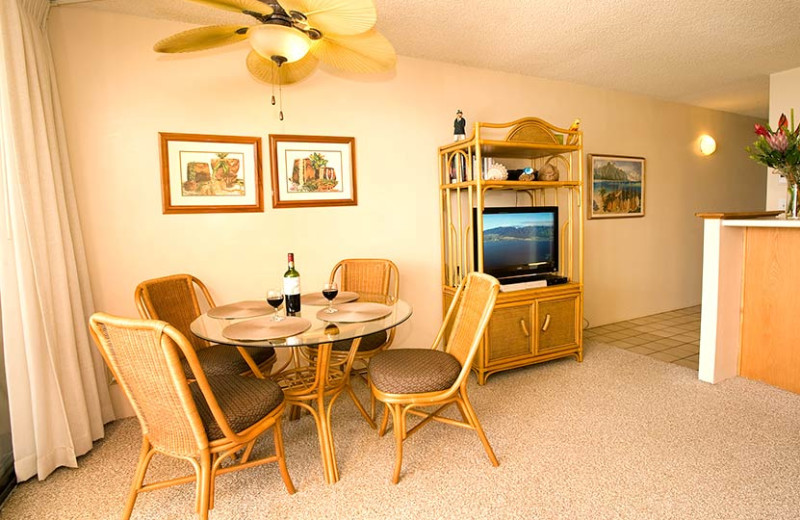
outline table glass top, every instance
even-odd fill
[[[303,304],[301,311],[297,316],[308,320],[312,323],[308,329],[299,334],[285,338],[267,340],[251,341],[232,340],[223,335],[223,330],[230,325],[246,321],[246,319],[227,319],[213,318],[204,313],[192,322],[190,328],[193,334],[212,343],[247,346],[283,347],[310,346],[361,337],[395,327],[407,320],[412,314],[412,307],[406,301],[387,299],[373,295],[363,294],[357,301],[386,303],[392,311],[387,315],[381,318],[360,322],[336,322],[335,314],[325,317],[325,321],[317,316],[325,306]],[[280,314],[284,312],[281,307]]]

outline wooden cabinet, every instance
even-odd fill
[[[573,355],[580,362],[583,357],[581,328],[582,314],[582,293],[573,283],[554,290],[547,288],[500,293],[478,354],[472,366],[480,384],[484,384],[491,374],[510,369]],[[444,301],[446,310],[456,289],[446,288]]]
[[[509,123],[476,123],[469,139],[443,146],[439,149],[443,308],[445,312],[461,279],[470,271],[484,271],[483,242],[474,238],[482,235],[482,219],[477,218],[485,207],[496,205],[559,206],[559,274],[569,280],[565,284],[514,290],[515,286],[505,286],[498,299],[473,367],[480,384],[484,384],[489,375],[501,371],[568,356],[582,360],[583,282],[582,135],[576,122],[569,129],[559,128],[536,118],[525,118]],[[529,168],[534,171],[559,170],[558,178],[517,180],[487,179],[487,170],[497,162],[514,169]]]

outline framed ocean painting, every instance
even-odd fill
[[[645,159],[641,157],[589,154],[588,158],[589,184],[588,218],[603,218],[640,217],[644,216],[645,169]]]

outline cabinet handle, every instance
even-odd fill
[[[520,322],[521,327],[525,336],[528,337],[530,337],[530,335],[526,325],[524,319],[521,319]]]
[[[542,328],[542,331],[544,332],[548,329],[550,322],[550,318],[551,320],[550,314],[547,314],[544,321]]]

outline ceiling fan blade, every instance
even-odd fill
[[[251,74],[257,79],[267,83],[276,84],[290,84],[301,80],[311,74],[318,64],[318,59],[309,53],[303,58],[295,62],[285,63],[279,67],[271,60],[265,59],[255,51],[251,51],[248,56],[246,61],[247,67]]]
[[[377,19],[377,13],[373,0],[278,0],[279,4],[287,11],[297,11],[303,13],[307,18],[309,26],[317,29],[325,35],[329,34],[348,35],[360,34],[373,28]]]
[[[235,25],[222,25],[202,27],[181,32],[161,40],[154,45],[154,50],[158,52],[169,53],[189,52],[207,49],[234,43],[247,38],[247,26]]]
[[[389,41],[374,29],[365,33],[347,36],[339,35],[323,36],[322,40],[312,41],[310,51],[324,63],[348,72],[365,73],[374,73],[390,71],[396,63],[396,55],[393,47]]]
[[[237,12],[251,11],[266,16],[273,14],[274,10],[269,5],[256,0],[190,0],[190,1],[225,10]]]

